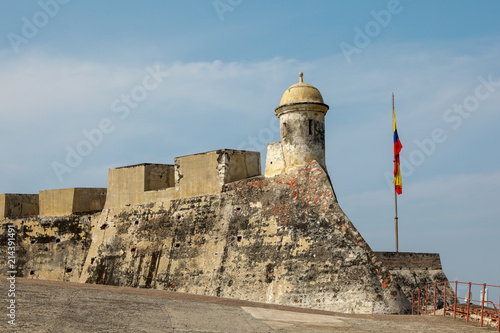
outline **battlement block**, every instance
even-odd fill
[[[38,194],[0,194],[0,219],[9,218],[16,218],[29,216],[38,215],[39,209]]]
[[[175,158],[175,182],[176,198],[183,198],[202,195],[221,193],[224,184],[260,175],[260,152],[226,149],[218,150]]]
[[[146,197],[145,192],[166,189],[174,187],[174,165],[162,164],[154,164],[146,163],[109,169],[108,180],[108,195],[105,208],[121,207],[133,204],[140,204],[144,202]]]
[[[40,216],[59,216],[68,215],[76,213],[89,213],[101,211],[105,206],[107,188],[68,188],[66,189],[59,189],[39,191]]]

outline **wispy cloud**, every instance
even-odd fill
[[[490,54],[499,47],[495,44],[464,54],[454,49],[438,50],[435,45],[414,44],[373,44],[350,66],[346,66],[341,53],[312,61],[277,58],[255,62],[177,62],[160,64],[169,76],[128,119],[119,125],[108,144],[103,146],[72,177],[83,180],[79,175],[87,167],[112,164],[112,160],[138,162],[133,158],[137,153],[121,147],[137,147],[143,157],[149,152],[154,160],[162,150],[163,160],[173,159],[175,155],[225,147],[235,147],[268,126],[284,90],[296,82],[298,71],[305,71],[305,81],[318,87],[331,108],[327,116],[327,165],[339,193],[353,194],[364,189],[368,191],[387,186],[383,173],[391,168],[390,94],[395,91],[398,122],[404,146],[402,156],[416,148],[415,140],[424,138],[437,126],[445,126],[442,113],[454,103],[462,101],[475,88],[479,76],[500,78],[499,73],[490,73],[496,61]],[[2,54],[0,86],[5,106],[0,113],[9,127],[20,128],[25,134],[13,133],[15,145],[6,146],[6,153],[12,160],[21,146],[27,156],[18,160],[21,164],[34,159],[46,165],[46,155],[54,159],[63,157],[65,145],[79,143],[82,130],[91,128],[104,116],[116,117],[110,110],[110,104],[124,92],[128,91],[143,78],[145,63],[140,66],[116,63],[112,65],[61,57],[54,58],[45,53],[28,53],[14,59]],[[453,138],[414,175],[414,179],[426,178],[427,169],[448,154],[447,149],[470,139],[475,134],[467,131],[469,126],[463,126],[460,130],[448,132]],[[487,124],[497,117],[494,111],[500,99],[500,93],[489,98],[468,121]],[[15,173],[1,185],[10,188],[24,180],[22,173]],[[53,178],[52,187],[61,186]],[[32,191],[36,189],[36,182],[31,182]],[[265,146],[260,153],[265,154]]]

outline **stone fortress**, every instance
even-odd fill
[[[409,296],[416,288],[432,282],[446,280],[438,254],[416,253],[374,252],[359,233],[339,206],[326,168],[325,157],[325,117],[329,108],[318,89],[304,82],[301,72],[300,81],[286,90],[275,112],[280,122],[280,142],[269,143],[264,176],[260,170],[260,156],[258,152],[224,149],[175,158],[174,164],[142,164],[109,169],[108,188],[72,188],[41,191],[37,194],[0,194],[0,220],[4,228],[0,241],[2,248],[7,246],[7,225],[16,226],[17,275],[32,278],[150,288],[352,313],[407,313],[411,307]],[[0,274],[8,272],[6,258],[2,258]]]

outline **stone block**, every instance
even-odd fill
[[[9,218],[16,218],[37,215],[39,211],[38,194],[0,194],[0,219]]]
[[[70,215],[76,213],[89,213],[101,211],[104,206],[106,198],[106,188],[69,188],[65,189],[44,190],[39,192],[40,208],[40,217],[51,216],[59,216]]]
[[[260,152],[225,149],[208,152],[180,157],[175,158],[176,174],[176,198],[187,198],[187,197],[221,193],[224,184],[260,175]]]
[[[141,204],[159,197],[157,193],[151,193],[145,194],[146,191],[155,191],[173,188],[174,184],[174,166],[166,164],[154,164],[144,163],[146,164],[133,165],[110,169],[108,176],[108,193],[105,207],[108,208],[124,207],[130,205]],[[164,195],[173,191],[164,192],[162,197],[166,200],[171,200],[170,194]]]

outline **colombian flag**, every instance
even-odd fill
[[[403,193],[402,192],[402,181],[400,167],[400,161],[399,154],[402,148],[402,145],[399,139],[396,126],[396,122],[394,104],[393,105],[393,125],[394,147],[394,179],[393,183],[395,184],[395,190],[398,195]],[[393,97],[393,102],[394,100],[394,94]]]

